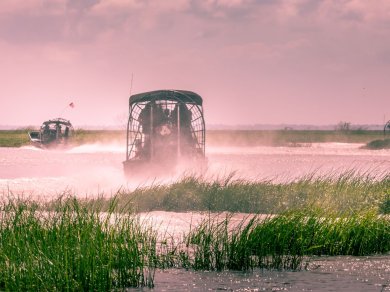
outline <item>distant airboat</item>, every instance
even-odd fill
[[[43,148],[55,147],[61,145],[67,144],[68,140],[73,134],[74,130],[72,125],[70,121],[60,118],[48,120],[42,124],[39,131],[32,131],[28,132],[31,143],[36,146]]]
[[[190,91],[178,90],[159,90],[155,91],[132,95],[129,100],[129,116],[127,128],[126,160],[123,162],[125,174],[131,176],[144,171],[151,171],[157,169],[163,172],[171,170],[179,162],[183,161],[191,163],[198,161],[204,161],[205,157],[205,125],[202,105],[203,101],[200,95]]]

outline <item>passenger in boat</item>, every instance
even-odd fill
[[[159,132],[158,131],[164,120],[164,113],[161,105],[157,104],[153,100],[145,105],[144,109],[141,110],[139,117],[139,121],[142,128],[142,132],[145,136],[145,141],[143,149],[141,151],[141,156],[145,157],[150,158],[152,154],[151,152],[156,153],[155,145],[156,145],[155,139],[158,139]],[[153,149],[150,147],[154,146]]]
[[[141,157],[150,158],[150,137],[152,121],[151,122],[152,117],[151,115],[152,105],[149,101],[141,111],[138,119],[141,127],[142,128],[141,130],[144,135],[144,146],[140,148],[140,144],[136,145],[137,156]]]
[[[49,125],[47,124],[45,124],[43,128],[43,134],[45,135],[49,135],[50,131]]]
[[[44,142],[48,141],[50,138],[50,128],[48,124],[46,124],[43,126],[43,130],[42,141]]]
[[[170,111],[167,107],[165,110],[164,108],[164,122],[168,123],[170,120]]]
[[[154,103],[152,107],[153,111],[153,129],[155,133],[158,133],[159,127],[161,127],[165,122],[165,115],[163,110],[160,104],[156,104]]]
[[[61,138],[62,134],[62,129],[60,124],[56,124],[56,139],[57,139]]]
[[[170,146],[172,138],[172,127],[169,121],[169,109],[163,109],[161,104],[156,104],[153,108],[153,134],[152,138],[153,154],[153,159],[161,163],[165,163],[167,161],[171,160],[170,150]]]
[[[69,128],[67,125],[64,132],[64,137],[67,139],[69,136]]]
[[[138,119],[142,128],[142,132],[145,134],[150,134],[151,124],[151,109],[152,107],[151,102],[150,102],[145,105],[145,106],[141,111]]]
[[[172,117],[172,113],[171,113],[170,109],[166,108],[164,111],[164,122],[162,126],[161,127],[160,132],[161,136],[162,134],[161,141],[163,147],[163,151],[165,152],[164,156],[166,160],[169,160],[172,164],[172,160],[175,160],[177,157],[177,137],[174,133]]]
[[[142,140],[140,139],[136,139],[134,143],[135,151],[135,157],[141,159],[143,158],[145,154],[144,152],[145,152],[142,144]]]
[[[177,134],[178,130],[176,129],[180,128],[179,134],[180,136],[181,153],[186,154],[189,149],[193,147],[194,141],[192,137],[191,126],[192,117],[192,113],[185,104],[177,104],[174,109],[172,113],[172,121]]]

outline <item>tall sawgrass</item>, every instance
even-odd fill
[[[207,219],[188,234],[186,245],[186,256],[182,266],[205,270],[222,270],[226,269],[245,270],[256,268],[279,269],[301,269],[312,255],[322,256],[348,255],[359,256],[386,253],[390,252],[390,219],[385,217],[378,217],[375,213],[369,212],[344,216],[340,214],[328,214],[318,210],[306,212],[289,212],[276,216],[269,216],[265,218],[253,217],[231,230],[229,226],[229,218],[219,221]]]
[[[25,201],[11,200],[0,205],[0,290],[23,291],[27,290],[42,291],[62,290],[107,291],[119,288],[145,286],[153,286],[153,272],[156,250],[156,234],[150,229],[142,227],[135,217],[130,214],[122,214],[116,217],[114,211],[116,204],[112,203],[107,213],[102,213],[88,209],[75,199],[58,199],[55,210],[43,212],[37,203]]]
[[[374,175],[368,173],[360,174],[356,171],[351,171],[338,175],[319,175],[313,174],[299,179],[284,183],[277,183],[265,180],[259,181],[246,181],[239,179],[234,179],[234,174],[221,179],[210,180],[199,176],[187,176],[178,181],[171,184],[154,184],[150,186],[140,187],[134,190],[121,190],[118,196],[120,204],[127,204],[137,211],[163,210],[168,211],[206,211],[219,212],[223,211],[252,213],[273,214],[282,212],[287,210],[307,208],[318,208],[343,213],[360,211],[369,209],[374,211],[382,210],[381,206],[386,199],[386,194],[390,194],[390,174]]]
[[[246,270],[255,268],[270,269],[301,269],[312,255],[369,255],[390,252],[390,218],[378,214],[372,211],[349,213],[339,213],[315,209],[283,212],[277,215],[260,216],[256,215],[249,215],[237,224],[230,215],[216,217],[211,213],[198,225],[189,226],[189,230],[181,237],[159,233],[133,215],[118,207],[118,201],[116,197],[110,201],[106,212],[102,212],[102,206],[70,197],[65,197],[48,204],[44,204],[22,200],[10,200],[0,205],[0,289],[13,291],[36,290],[116,290],[131,287],[154,286],[154,273],[156,268],[168,268],[173,267],[200,270]]]
[[[169,185],[158,184],[129,191],[121,191],[112,199],[81,200],[71,196],[60,197],[52,202],[37,202],[10,198],[0,203],[0,290],[111,290],[154,285],[154,272],[156,268],[174,267],[201,270],[246,270],[255,268],[300,270],[313,255],[357,255],[385,254],[390,252],[390,218],[386,215],[390,190],[389,175],[376,176],[362,175],[350,172],[332,177],[311,176],[283,184],[270,181],[249,182],[235,179],[231,176],[210,181],[200,177],[190,176]],[[190,226],[188,232],[181,237],[161,233],[142,221],[134,213],[143,210],[188,211],[208,211],[209,216],[200,224]],[[221,211],[253,213],[238,223],[228,215],[223,220],[212,215]]]
[[[382,214],[390,214],[390,189],[389,191],[385,196],[383,201],[380,205],[379,208],[379,212]]]
[[[364,146],[364,148],[369,149],[390,149],[390,138],[385,139],[385,138],[383,139],[379,139],[371,141]]]

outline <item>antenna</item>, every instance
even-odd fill
[[[133,72],[131,75],[131,80],[130,93],[130,97],[132,93],[133,79]]]

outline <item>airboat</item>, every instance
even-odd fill
[[[74,130],[72,125],[70,121],[60,118],[44,121],[39,131],[32,131],[28,132],[30,140],[33,145],[38,147],[45,148],[55,147],[61,145],[66,145],[69,139],[73,134]]]
[[[125,173],[128,177],[144,173],[166,173],[172,170],[181,162],[194,166],[205,163],[205,125],[202,105],[203,101],[200,95],[190,91],[178,90],[158,90],[132,95],[129,99],[129,115],[127,129],[127,136],[126,159],[123,163]]]

